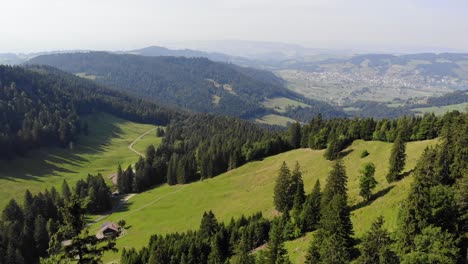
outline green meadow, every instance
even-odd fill
[[[310,192],[316,180],[320,180],[323,188],[332,163],[323,158],[323,150],[298,149],[267,158],[261,161],[252,162],[214,178],[186,185],[169,186],[165,185],[132,197],[122,209],[108,217],[105,221],[112,221],[125,220],[129,228],[126,234],[117,240],[118,249],[134,247],[140,248],[148,244],[151,234],[163,234],[173,232],[180,232],[191,229],[198,229],[201,217],[204,211],[212,210],[220,221],[228,222],[232,217],[251,214],[260,211],[267,217],[273,217],[278,214],[274,209],[272,198],[274,184],[280,164],[284,161],[292,168],[296,161],[300,163],[306,191]],[[350,205],[355,208],[352,213],[352,218],[356,237],[360,237],[370,226],[373,220],[379,215],[383,215],[387,222],[385,226],[391,230],[395,229],[398,210],[400,203],[407,195],[412,179],[409,172],[413,169],[419,156],[427,146],[436,144],[437,140],[413,142],[407,144],[407,162],[406,171],[409,176],[396,183],[388,184],[385,179],[392,144],[381,142],[357,140],[345,152],[344,161],[347,169]],[[358,184],[359,170],[365,162],[373,162],[376,166],[376,178],[379,183],[375,191],[379,197],[369,204],[363,203],[363,199],[358,195]],[[303,238],[285,243],[295,263],[302,263],[312,234],[309,234]],[[105,262],[113,262],[118,261],[120,254],[105,254]],[[360,154],[365,148],[371,155],[360,159]],[[96,224],[91,228],[96,229],[100,224]]]
[[[128,149],[128,145],[142,134],[151,129],[155,128],[155,126],[131,122],[105,114],[96,114],[86,117],[89,124],[89,135],[80,137],[78,142],[74,145],[73,149],[55,148],[44,148],[30,152],[27,156],[10,160],[0,160],[0,209],[5,206],[9,199],[14,198],[21,202],[26,188],[35,193],[42,191],[53,186],[59,189],[65,178],[72,187],[80,179],[86,177],[88,173],[94,174],[101,173],[106,179],[115,172],[118,164],[125,166],[136,162],[138,158],[137,154]],[[161,138],[157,138],[154,132],[144,137],[141,141],[135,144],[135,149],[143,151],[150,144],[159,144]]]

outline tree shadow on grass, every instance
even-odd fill
[[[26,156],[16,158],[12,160],[0,160],[0,180],[6,180],[15,182],[20,179],[41,182],[45,181],[44,177],[49,176],[60,176],[66,173],[78,173],[65,167],[82,167],[86,166],[89,160],[81,156],[86,155],[98,155],[106,151],[106,146],[110,145],[113,139],[122,137],[123,131],[119,125],[127,121],[107,115],[99,115],[95,118],[91,116],[90,133],[88,136],[81,135],[75,144],[75,148],[72,150],[66,148],[54,147],[43,148],[31,151]]]
[[[369,205],[379,198],[384,196],[392,190],[392,189],[396,186],[392,185],[388,187],[379,191],[372,195],[371,199],[368,201],[363,201],[355,205],[351,206],[351,211],[357,210],[364,207]]]
[[[347,156],[355,150],[353,149],[348,149],[350,150],[343,151],[339,153],[339,157],[342,158],[343,158]]]

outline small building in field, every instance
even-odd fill
[[[110,236],[118,236],[120,232],[120,227],[116,224],[111,222],[107,222],[102,225],[101,226],[100,230],[96,233],[96,237],[100,239]]]

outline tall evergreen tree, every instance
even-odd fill
[[[103,253],[110,250],[117,251],[115,248],[115,237],[111,236],[107,236],[103,239],[99,239],[93,234],[90,235],[88,229],[87,231],[85,216],[87,204],[77,196],[74,194],[61,210],[64,223],[56,234],[54,234],[54,244],[52,252],[57,253],[62,260],[67,261],[77,261],[78,264],[91,263],[99,263]],[[70,240],[70,244],[63,247],[63,254],[59,251],[56,250],[61,248],[61,242],[63,238]]]
[[[302,218],[303,229],[306,233],[312,231],[316,229],[320,220],[321,197],[321,193],[320,184],[319,180],[317,180],[311,193],[307,198],[304,205],[301,218]]]
[[[360,182],[360,193],[359,193],[362,197],[368,201],[371,199],[372,195],[372,190],[376,187],[377,183],[377,182],[374,177],[375,171],[375,165],[372,163],[366,163],[362,169],[361,171]]]
[[[290,125],[288,133],[289,138],[289,142],[292,148],[295,149],[300,147],[301,139],[301,127],[299,123],[297,122],[294,123]]]
[[[356,262],[359,264],[398,264],[399,260],[395,252],[391,248],[393,242],[387,230],[383,228],[384,220],[382,216],[380,216],[373,222],[370,230],[363,236],[362,241],[359,248],[360,248],[361,255],[359,257]]]
[[[328,160],[334,160],[338,158],[339,156],[340,150],[340,146],[339,141],[335,133],[333,131],[328,138],[328,143],[327,148],[324,154],[324,157]]]
[[[287,254],[287,252],[284,246],[283,231],[284,223],[280,220],[273,224],[272,228],[269,235],[270,239],[267,245],[267,255],[266,264],[286,264],[291,263]]]
[[[68,201],[69,200],[71,196],[71,192],[68,184],[66,180],[64,180],[62,184],[61,190],[62,198],[66,201]]]
[[[329,174],[327,180],[322,196],[322,201],[325,205],[332,200],[335,195],[342,195],[347,197],[347,181],[348,181],[346,173],[346,169],[342,159],[338,159],[333,165],[332,169]]]
[[[291,174],[289,169],[284,161],[283,161],[276,180],[274,190],[274,203],[275,207],[278,211],[283,212],[289,211],[292,208],[293,198],[290,193],[291,189]]]
[[[405,165],[406,159],[406,146],[402,138],[401,134],[400,132],[396,138],[391,151],[391,155],[389,161],[389,171],[386,177],[388,182],[392,182],[398,180],[400,176],[400,174],[403,170]]]
[[[302,173],[300,169],[300,166],[298,162],[296,162],[294,170],[292,174],[291,181],[291,189],[290,193],[291,193],[294,200],[293,201],[293,208],[299,212],[302,210],[302,205],[304,204],[305,200],[305,196],[304,185],[302,177]]]

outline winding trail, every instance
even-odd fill
[[[136,195],[135,193],[131,193],[133,194],[128,194],[122,197],[119,201],[117,205],[112,208],[112,210],[101,216],[91,221],[88,225],[89,226],[95,223],[97,223],[108,217],[113,213],[119,210],[124,204],[128,202],[129,199]],[[129,144],[128,149],[129,149],[138,155],[144,158],[144,155],[133,148],[134,144],[135,144],[145,136],[153,131],[154,131],[158,128],[156,127],[149,130],[142,134],[131,143]],[[117,174],[112,174],[109,178],[112,180],[113,184],[117,184]]]
[[[138,155],[144,158],[144,154],[143,154],[139,152],[133,148],[134,144],[136,143],[145,136],[153,131],[154,131],[158,128],[152,128],[141,135],[131,143],[128,147],[130,150],[134,152]]]

